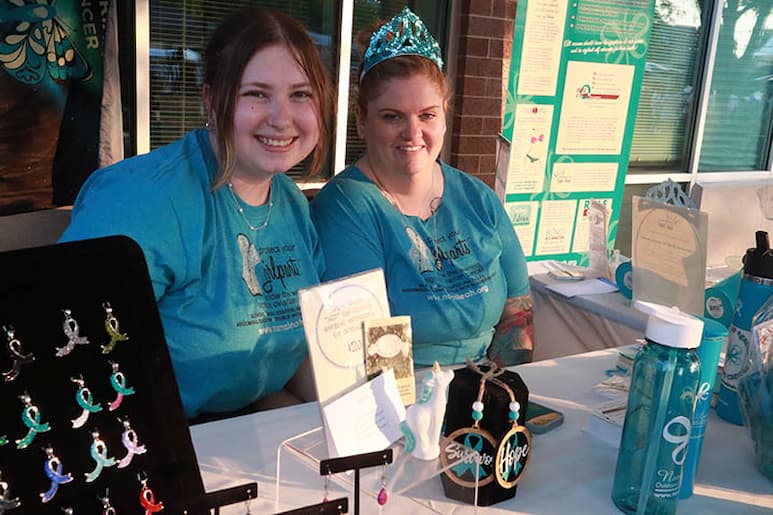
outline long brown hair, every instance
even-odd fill
[[[242,75],[248,63],[255,53],[269,46],[279,44],[287,47],[309,79],[318,118],[319,139],[306,165],[306,173],[311,176],[320,172],[326,160],[332,131],[333,101],[332,86],[322,63],[317,49],[302,25],[290,16],[257,7],[251,7],[235,12],[222,21],[209,40],[205,52],[205,68],[204,83],[209,91],[208,117],[211,113],[215,117],[209,121],[216,127],[219,162],[218,171],[212,186],[213,190],[227,183],[232,175],[236,159],[233,141],[233,120],[236,101]]]

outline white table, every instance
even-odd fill
[[[596,514],[619,513],[610,498],[617,450],[585,433],[590,407],[602,401],[590,388],[604,378],[604,371],[616,363],[616,350],[610,349],[518,366],[514,368],[523,378],[530,390],[531,399],[559,408],[566,415],[564,424],[550,433],[534,436],[531,461],[514,499],[486,508],[477,508],[480,513]],[[277,447],[287,438],[321,425],[317,403],[310,403],[191,427],[191,432],[206,490],[210,491],[251,481],[259,482],[259,499],[252,503],[252,513],[274,513],[274,485]],[[707,429],[694,495],[678,504],[679,514],[764,514],[773,514],[773,484],[756,470],[751,440],[744,429],[721,420],[712,412]],[[281,511],[320,502],[322,497],[322,481],[310,468],[285,458],[283,453],[282,462]],[[439,478],[413,489],[410,494],[423,499],[430,509],[404,498],[391,498],[383,512],[400,514],[431,513],[474,514],[474,507],[444,498]],[[364,496],[361,500],[361,513],[379,513],[375,501]],[[223,509],[222,513],[244,514],[244,505]],[[331,490],[331,498],[346,494],[341,490]]]

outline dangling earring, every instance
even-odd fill
[[[531,435],[528,429],[524,426],[519,425],[520,407],[511,388],[503,382],[496,379],[493,381],[504,388],[510,397],[509,410],[508,416],[512,426],[502,438],[498,447],[495,460],[495,471],[497,483],[503,488],[509,489],[515,486],[521,479],[529,461],[531,445]]]
[[[329,474],[326,474],[324,480],[324,493],[322,501],[324,503],[329,501]]]
[[[46,459],[44,463],[44,470],[46,474],[51,481],[50,487],[48,491],[39,494],[42,503],[47,503],[56,495],[59,485],[68,483],[73,481],[73,476],[69,473],[63,475],[63,465],[60,459],[55,455],[52,447],[48,446],[44,450],[46,454]]]
[[[109,488],[107,488],[104,497],[97,496],[97,498],[102,504],[103,508],[102,515],[116,515],[116,511],[114,507],[112,507],[109,497]]]
[[[118,320],[113,313],[113,309],[109,302],[104,302],[103,306],[106,316],[104,324],[107,333],[110,338],[109,342],[101,347],[103,355],[111,352],[118,342],[129,340],[128,334],[120,332],[120,328]]]
[[[18,449],[23,449],[29,446],[32,442],[37,434],[48,431],[52,428],[48,422],[41,423],[41,416],[39,408],[33,404],[30,396],[25,391],[19,398],[24,405],[21,416],[24,425],[28,428],[28,432],[23,438],[15,440]]]
[[[80,327],[77,321],[72,316],[71,310],[67,309],[62,309],[65,319],[63,323],[63,331],[69,341],[62,347],[56,347],[56,357],[62,357],[67,355],[74,350],[75,346],[89,344],[88,338],[80,335]]]
[[[381,482],[381,487],[378,493],[377,500],[379,506],[383,506],[388,502],[388,497],[386,487],[385,474],[386,470],[387,462],[385,461],[382,467]]]
[[[0,509],[0,513],[5,513],[5,511],[9,511],[14,509],[18,507],[22,504],[18,497],[14,498],[10,498],[10,488],[7,482],[0,480]],[[0,473],[1,476],[1,470]]]
[[[250,505],[252,500],[251,489],[248,489],[247,492],[248,499],[245,501],[245,505],[246,509],[245,515],[251,515]]]
[[[5,382],[10,382],[15,380],[19,375],[21,371],[21,366],[31,364],[35,359],[33,353],[25,353],[21,341],[15,337],[15,329],[11,326],[3,326],[7,339],[7,346],[12,362],[12,368],[1,373]]]

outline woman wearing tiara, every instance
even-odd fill
[[[365,155],[326,184],[312,202],[312,216],[320,234],[327,265],[326,280],[376,268],[383,268],[392,315],[412,316],[414,362],[417,366],[450,365],[487,357],[506,365],[530,361],[533,349],[533,315],[526,264],[518,239],[500,201],[488,185],[438,160],[446,129],[445,118],[450,95],[447,79],[443,73],[440,48],[421,20],[407,8],[362,41],[368,44],[361,65],[356,111],[358,135],[368,144]]]
[[[284,172],[308,158],[309,172],[318,172],[325,160],[332,109],[330,85],[314,43],[301,25],[288,15],[250,7],[228,16],[212,34],[206,49],[203,97],[207,119],[206,128],[193,130],[174,143],[93,173],[82,189],[73,208],[72,221],[62,240],[74,240],[121,233],[137,240],[145,256],[185,412],[198,421],[310,400],[315,396],[308,370],[298,372],[307,352],[296,291],[319,282],[324,262],[305,196]]]

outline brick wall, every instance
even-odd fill
[[[480,178],[492,187],[495,179],[496,135],[501,131],[503,107],[507,84],[508,68],[512,43],[513,22],[516,9],[516,0],[463,0],[460,11],[454,101],[451,114],[453,118],[450,164]]]

